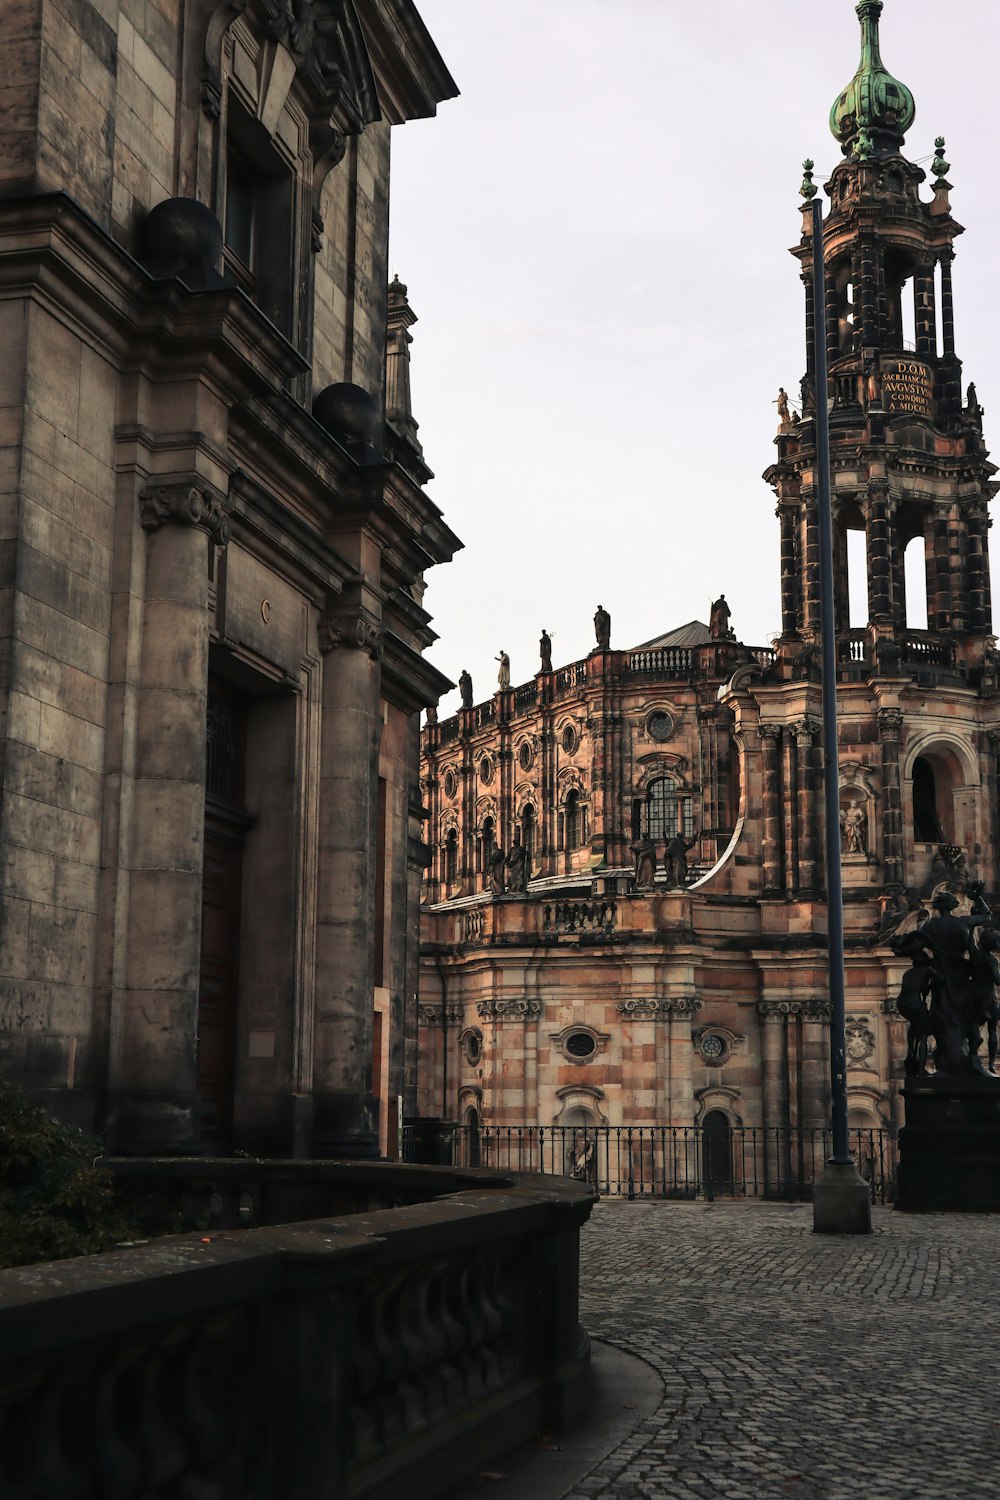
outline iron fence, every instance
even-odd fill
[[[808,1200],[832,1150],[832,1133],[829,1129],[797,1127],[691,1126],[601,1126],[461,1125],[439,1122],[435,1134],[437,1160],[458,1167],[482,1166],[507,1171],[562,1175],[588,1182],[598,1195],[633,1199],[670,1198]],[[890,1130],[854,1128],[850,1132],[850,1149],[862,1177],[868,1182],[873,1204],[893,1201],[896,1151]],[[404,1158],[410,1162],[420,1157],[419,1127],[404,1130]]]

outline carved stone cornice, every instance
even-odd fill
[[[763,1021],[777,1023],[786,1021],[791,1017],[799,1017],[804,1020],[825,1021],[829,1019],[831,1008],[829,1001],[815,998],[800,1000],[779,1000],[763,999],[758,1002],[758,1013]]]
[[[362,615],[352,617],[329,614],[323,614],[319,623],[319,648],[325,654],[340,647],[365,651],[375,660],[381,661],[385,649],[381,628]]]
[[[616,1002],[616,1009],[619,1016],[623,1021],[668,1019],[672,1017],[682,1018],[691,1016],[702,1007],[702,999],[695,997],[676,997],[659,999],[640,999]]]
[[[490,1000],[478,1002],[476,1011],[483,1020],[513,1020],[526,1021],[540,1017],[542,1010],[541,1002],[536,1000],[521,1000],[499,1001]]]
[[[876,720],[879,734],[881,739],[895,739],[899,737],[903,724],[903,710],[896,708],[883,708],[877,711]]]
[[[419,1004],[417,1008],[418,1025],[426,1027],[437,1027],[461,1024],[464,1020],[465,1006],[458,1002],[446,1003],[443,1009],[440,1004]]]
[[[148,484],[139,494],[140,522],[145,531],[153,531],[170,521],[204,529],[218,546],[226,546],[231,532],[225,501],[202,482],[185,481]]]

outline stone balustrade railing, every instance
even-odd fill
[[[617,904],[611,900],[570,899],[545,902],[541,908],[542,935],[611,934],[617,926]]]
[[[98,1256],[0,1272],[0,1494],[7,1500],[140,1499],[197,1495],[205,1500],[388,1499],[426,1500],[469,1477],[511,1447],[574,1416],[582,1401],[588,1346],[578,1324],[578,1234],[593,1202],[589,1188],[568,1182],[357,1163],[336,1166],[359,1201],[415,1192],[392,1183],[423,1178],[425,1194],[444,1191],[434,1201],[271,1228],[186,1234]]]

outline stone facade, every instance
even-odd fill
[[[595,619],[599,644],[586,659],[536,677],[425,729],[423,771],[431,819],[421,984],[424,1071],[420,1098],[425,1112],[490,1123],[823,1126],[830,1116],[819,656],[819,581],[810,199],[816,192],[807,162],[803,235],[795,250],[806,291],[807,360],[799,412],[780,399],[775,461],[764,476],[778,498],[782,632],[766,649],[738,642],[721,598],[707,627],[694,623],[637,649],[610,649],[605,621]],[[904,159],[898,115],[864,129],[850,110],[839,120],[844,159],[831,176],[824,230],[836,575],[842,862],[844,866],[850,1123],[868,1127],[896,1125],[906,1032],[894,1005],[904,967],[885,941],[944,883],[962,898],[973,875],[999,889],[997,761],[1000,709],[987,554],[988,503],[995,489],[974,388],[963,394],[950,294],[955,223],[940,142],[930,200],[920,194],[926,173]],[[852,630],[848,610],[848,532],[863,533],[868,585],[867,624]],[[925,557],[927,627],[907,607],[903,554],[912,541]],[[859,5],[863,28],[877,27],[879,4]],[[906,333],[903,298],[913,301],[914,348]],[[666,869],[668,839],[689,864]],[[529,854],[526,882],[514,844]]]
[[[2,532],[2,864],[0,1040],[4,1065],[68,1119],[103,1131],[116,1150],[157,1152],[239,1147],[255,1152],[373,1154],[385,1139],[389,1096],[414,1092],[416,949],[412,935],[421,868],[417,716],[448,684],[421,656],[433,637],[423,605],[424,571],[459,545],[422,487],[430,476],[399,398],[384,420],[384,386],[407,392],[408,347],[392,337],[386,282],[390,128],[433,111],[456,88],[410,0],[158,4],[156,0],[21,0],[6,12],[8,55],[0,178]]]

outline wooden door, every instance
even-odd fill
[[[201,956],[197,1058],[197,1083],[201,1104],[201,1135],[203,1145],[210,1149],[228,1149],[231,1142],[237,1016],[241,846],[236,838],[227,839],[206,829],[204,856]]]

